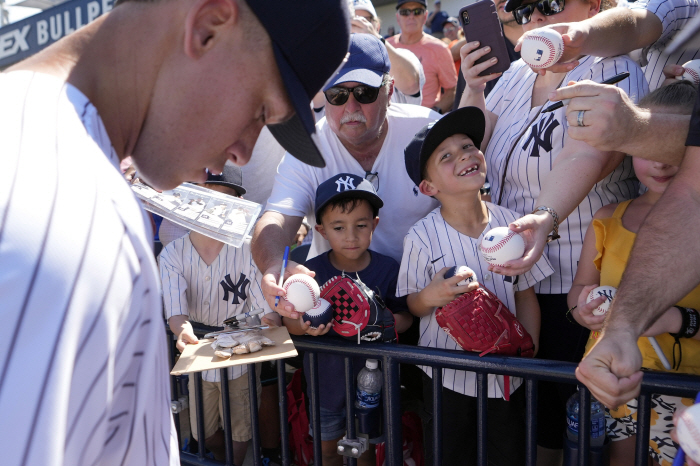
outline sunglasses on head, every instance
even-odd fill
[[[340,87],[332,87],[325,91],[324,92],[326,99],[329,104],[337,106],[345,104],[348,100],[351,92],[358,103],[363,104],[369,104],[375,102],[378,97],[379,91],[382,86],[378,87],[373,87],[362,84],[352,88]]]
[[[538,0],[536,2],[520,6],[513,10],[514,17],[517,24],[522,25],[529,23],[536,8],[543,16],[549,16],[554,15],[563,11],[565,4],[565,0]]]
[[[414,9],[399,9],[398,11],[401,16],[408,16],[412,14],[415,16],[419,16],[423,14],[426,10],[423,8],[416,8]]]

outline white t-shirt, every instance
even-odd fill
[[[486,108],[499,116],[485,154],[488,178],[490,182],[492,201],[498,203],[504,169],[506,175],[501,205],[522,215],[532,212],[541,189],[541,180],[550,172],[554,162],[568,139],[567,132],[568,125],[565,115],[566,107],[547,113],[538,113],[543,107],[531,108],[531,97],[536,75],[522,60],[517,60],[502,76],[486,100]],[[554,274],[536,285],[536,292],[544,294],[568,294],[576,271],[584,236],[595,212],[603,206],[636,197],[638,183],[634,175],[631,158],[627,156],[622,163],[601,181],[594,185],[584,201],[559,226],[560,239],[549,243],[544,250],[555,270]],[[617,84],[635,103],[647,93],[646,81],[640,67],[625,55],[606,59],[587,56],[580,60],[580,64],[563,79],[562,87],[570,81],[590,80],[600,82],[624,71],[630,71],[630,77]],[[505,169],[508,154],[515,145],[513,152]]]
[[[388,125],[386,139],[370,172],[378,174],[378,194],[385,206],[379,211],[380,220],[372,241],[372,249],[400,261],[402,252],[401,240],[412,225],[437,206],[437,201],[420,193],[406,171],[404,159],[404,149],[418,131],[427,124],[438,119],[440,115],[424,107],[401,104],[391,104],[387,111]],[[323,118],[316,125],[321,150],[327,165],[323,168],[310,167],[287,153],[278,167],[275,184],[265,210],[278,212],[289,216],[306,217],[311,225],[315,225],[314,205],[317,186],[338,173],[351,173],[364,177],[368,174],[347,150]],[[315,234],[308,257],[312,258],[330,249],[328,243],[319,235]]]
[[[188,234],[171,242],[164,248],[159,257],[159,263],[163,292],[164,313],[166,320],[175,315],[188,315],[191,321],[201,323],[205,325],[221,327],[226,319],[259,308],[264,309],[264,314],[272,312],[265,300],[260,285],[262,276],[253,261],[250,250],[250,239],[246,239],[239,249],[225,243],[216,258],[208,266],[199,255]],[[229,379],[236,379],[247,372],[247,364],[229,368]],[[216,382],[220,381],[220,372],[216,370],[202,372],[204,381]]]
[[[460,233],[447,223],[441,214],[441,207],[437,208],[415,224],[409,231],[404,240],[404,249],[397,284],[397,297],[419,292],[429,284],[437,273],[445,267],[460,266],[465,265],[473,270],[480,285],[494,293],[506,306],[517,317],[514,295],[516,291],[526,290],[553,273],[553,269],[544,255],[531,270],[517,277],[508,277],[487,271],[489,264],[482,259],[479,248],[484,233],[496,227],[508,225],[519,217],[516,213],[490,203],[486,203],[489,213],[489,223],[478,238],[472,238]],[[460,348],[455,341],[444,332],[437,322],[434,312],[420,319],[420,346],[455,350]],[[443,386],[458,393],[470,396],[476,396],[477,390],[476,373],[449,369],[443,369]],[[495,375],[488,375],[488,398],[503,398],[503,393]],[[511,394],[522,384],[522,378],[511,378]],[[428,376],[432,376],[432,369],[427,366],[420,366]]]
[[[634,2],[624,2],[625,7],[635,10],[647,10],[653,13],[661,20],[663,30],[661,36],[656,42],[642,50],[642,64],[650,90],[654,90],[660,87],[665,78],[662,71],[667,64],[675,64],[682,65],[691,60],[700,58],[700,51],[696,49],[679,50],[670,55],[664,54],[665,49],[677,34],[698,12],[698,0],[639,0]]]
[[[152,231],[142,209],[119,171],[119,161],[97,110],[79,90],[54,77],[25,71],[0,74],[0,150],[3,166],[0,177],[0,332],[0,415],[7,421],[0,437],[3,464],[46,465],[179,465],[178,445],[170,411],[169,359],[160,307],[160,288],[152,248]]]

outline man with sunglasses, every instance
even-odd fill
[[[398,261],[402,255],[403,237],[414,223],[436,207],[437,202],[419,192],[404,171],[403,150],[417,131],[423,126],[439,118],[439,114],[420,106],[390,103],[394,82],[389,74],[390,63],[386,49],[378,38],[367,34],[352,34],[348,62],[324,89],[326,101],[326,117],[317,123],[318,142],[326,162],[324,169],[311,167],[286,154],[278,168],[274,186],[264,214],[256,225],[252,246],[254,260],[264,275],[262,286],[267,301],[274,307],[275,296],[284,296],[283,288],[277,286],[285,244],[291,244],[304,216],[314,225],[314,207],[315,191],[320,183],[339,173],[352,173],[370,180],[384,202],[383,215],[373,236],[373,249]],[[319,235],[315,235],[307,258],[312,258],[328,250],[328,243]],[[276,309],[283,316],[297,318],[298,314],[290,303],[282,298]],[[287,267],[285,276],[297,273],[311,273],[305,267],[292,262]]]
[[[385,40],[386,42],[396,48],[407,49],[414,53],[420,60],[423,66],[426,80],[423,90],[421,105],[431,108],[441,113],[451,110],[457,82],[457,76],[451,54],[446,44],[440,40],[423,31],[427,18],[426,4],[424,0],[413,1],[399,0],[397,6],[397,12],[396,17],[402,32]]]

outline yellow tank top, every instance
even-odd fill
[[[594,260],[595,266],[601,272],[600,285],[618,287],[627,264],[632,247],[637,235],[623,227],[622,220],[623,215],[632,200],[628,200],[619,204],[611,217],[603,219],[594,219],[592,225],[595,233],[597,254]],[[678,372],[700,374],[700,341],[693,339],[681,339],[682,359]],[[638,340],[638,345],[643,358],[642,367],[650,369],[664,371],[664,368],[647,338],[643,337]],[[655,337],[670,363],[673,361],[673,347],[675,340],[670,334],[666,333]],[[700,309],[700,284],[679,302],[678,306]],[[586,354],[596,341],[600,333],[594,330],[590,336],[586,346]]]

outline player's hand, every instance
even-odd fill
[[[547,240],[548,235],[552,232],[553,226],[553,218],[548,212],[540,212],[537,214],[528,214],[509,225],[510,230],[520,233],[525,243],[525,251],[522,258],[506,262],[501,266],[490,265],[488,269],[495,273],[508,276],[515,276],[529,271],[542,256]]]
[[[593,396],[609,408],[614,408],[638,396],[643,375],[641,371],[642,357],[637,345],[637,337],[627,330],[613,331],[605,329],[601,335],[598,341],[576,369],[576,375],[579,381],[585,384],[591,392]]]
[[[280,327],[282,324],[282,320],[280,315],[276,312],[272,312],[265,315],[261,318],[261,323],[273,327]]]
[[[372,23],[365,18],[360,16],[355,16],[351,21],[351,33],[360,33],[369,34],[379,38],[380,35],[375,28]]]
[[[643,119],[642,111],[638,109],[623,90],[615,86],[599,84],[588,80],[577,82],[570,81],[568,86],[560,88],[548,95],[551,102],[567,99],[572,99],[566,108],[566,118],[569,126],[568,134],[571,138],[584,142],[601,151],[617,151],[628,142],[637,138],[635,131],[637,127],[637,122]],[[579,111],[585,111],[583,118],[583,127],[577,125]]]
[[[302,322],[300,325],[302,330],[308,335],[315,336],[319,336],[324,335],[329,332],[333,325],[333,319],[327,324],[323,324],[319,325],[316,329],[310,327],[311,323],[310,321]]]
[[[531,67],[532,71],[541,75],[545,75],[547,71],[555,73],[565,73],[571,71],[579,64],[578,58],[583,55],[582,48],[588,38],[589,30],[581,23],[576,22],[572,23],[559,23],[554,25],[544,26],[555,30],[561,34],[564,43],[564,47],[562,55],[558,61],[553,65],[547,68],[536,69]],[[515,46],[515,51],[520,52],[524,38],[536,31],[529,31],[521,36]],[[541,28],[536,30],[541,32]]]
[[[674,83],[678,82],[677,77],[682,76],[684,72],[683,66],[675,64],[670,64],[663,67],[663,72],[665,79],[661,85],[664,86]]]
[[[270,307],[272,309],[281,315],[293,319],[298,319],[300,314],[295,310],[293,305],[284,299],[286,294],[283,288],[277,285],[282,265],[281,259],[268,268],[263,275],[261,287],[266,301]],[[316,274],[304,266],[290,260],[286,269],[284,279],[285,280],[290,276],[296,274],[305,274],[312,277]],[[279,304],[275,306],[276,296],[280,297]]]
[[[193,330],[191,325],[188,325],[183,328],[182,332],[178,335],[176,343],[176,347],[180,352],[184,351],[186,345],[191,344],[197,344],[199,340],[198,339]]]
[[[593,285],[585,286],[582,290],[578,298],[576,309],[571,313],[578,323],[592,331],[598,331],[602,329],[604,320],[606,315],[594,315],[593,312],[598,306],[604,303],[606,299],[604,296],[600,296],[589,303],[586,302],[588,296],[591,291],[599,286],[597,283]]]
[[[445,279],[444,276],[450,267],[445,267],[436,274],[428,285],[420,292],[421,296],[421,301],[430,307],[441,307],[449,303],[462,294],[472,291],[478,288],[479,284],[475,281],[465,285],[459,286],[456,284],[472,275],[464,272],[454,274],[455,276]]]
[[[494,73],[483,76],[477,76],[482,72],[495,65],[498,61],[495,57],[488,61],[475,65],[476,61],[491,51],[490,47],[479,48],[479,42],[468,42],[460,49],[461,63],[461,69],[465,79],[467,89],[474,94],[483,93],[486,87],[486,83],[499,77],[502,73]]]

